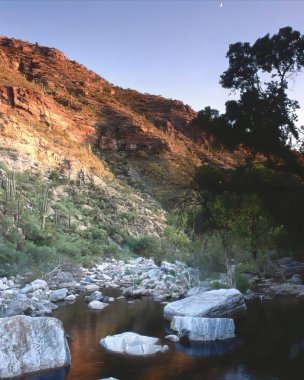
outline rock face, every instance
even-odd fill
[[[70,354],[61,321],[54,318],[50,318],[42,317],[36,318],[24,316],[13,317],[0,319],[0,377],[1,379],[19,376],[38,371],[58,368],[70,365]]]
[[[207,317],[230,317],[235,318],[244,315],[246,311],[246,306],[242,295],[237,289],[221,289],[219,290],[213,290],[197,294],[178,301],[172,302],[166,305],[164,309],[164,316],[166,320],[171,320],[173,316]]]
[[[165,346],[160,345],[158,338],[143,336],[133,332],[127,332],[112,336],[108,336],[100,340],[100,344],[105,348],[109,350],[117,353],[142,356],[147,355],[151,355],[159,352],[163,352],[167,350],[169,346],[163,345]]]
[[[184,317],[176,316],[172,318],[170,328],[175,331],[182,334],[186,331],[189,339],[193,341],[202,341],[223,340],[235,337],[235,327],[233,319],[225,318],[215,318],[193,317]]]

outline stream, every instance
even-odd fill
[[[184,344],[167,342],[163,337],[170,332],[168,323],[163,318],[163,305],[155,302],[148,296],[130,303],[126,299],[117,300],[103,311],[90,311],[82,296],[76,302],[58,309],[53,315],[62,321],[69,337],[69,341],[72,358],[72,365],[70,369],[57,370],[33,376],[24,377],[23,380],[96,380],[113,376],[120,380],[239,380],[302,379],[304,371],[304,301],[292,298],[283,298],[261,302],[252,301],[248,305],[247,317],[236,321],[237,338],[225,341]],[[145,335],[162,338],[163,344],[169,344],[169,351],[154,356],[142,357],[125,356],[108,352],[99,345],[99,340],[107,335],[113,335],[127,331],[132,331]],[[117,294],[105,289],[102,294],[117,296]]]

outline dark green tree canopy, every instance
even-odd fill
[[[289,98],[287,92],[289,81],[295,78],[304,66],[304,36],[289,27],[281,28],[278,33],[272,36],[267,35],[257,40],[254,44],[238,42],[230,45],[227,55],[229,62],[229,68],[222,74],[220,82],[223,87],[239,93],[239,99],[226,102],[226,113],[221,115],[208,107],[199,113],[196,121],[208,135],[213,135],[224,145],[230,149],[234,149],[240,145],[246,145],[253,153],[260,152],[269,157],[273,156],[278,157],[290,165],[297,166],[295,156],[292,151],[292,145],[299,142],[301,129],[296,125],[297,119],[296,111],[299,107],[298,102]]]
[[[254,216],[268,218],[274,226],[281,226],[291,243],[302,248],[303,244],[304,228],[302,221],[304,213],[304,182],[302,178],[294,174],[272,170],[262,165],[255,166],[249,165],[240,166],[235,169],[224,169],[203,165],[196,172],[194,189],[200,195],[196,197],[199,206],[201,206],[202,212],[199,216],[199,227],[203,232],[214,228],[223,229],[227,225],[240,222],[244,225],[244,212],[247,216],[247,223]],[[252,206],[257,206],[253,213]],[[221,201],[219,210],[219,201]]]
[[[251,46],[249,42],[243,43],[240,42],[230,45],[227,55],[229,62],[229,68],[222,74],[220,82],[224,88],[239,90],[241,93],[255,90],[261,94],[273,87],[277,89],[287,89],[288,85],[288,80],[294,78],[301,70],[304,65],[304,36],[290,27],[280,28],[278,33],[270,37],[269,34],[259,39]],[[263,82],[263,73],[270,74],[270,80]]]

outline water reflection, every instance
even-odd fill
[[[49,371],[46,373],[44,372],[30,376],[20,378],[20,380],[65,380],[68,374],[69,369],[67,368],[61,368],[63,369],[52,370],[54,371]]]
[[[192,342],[188,344],[176,344],[176,349],[186,355],[191,356],[206,358],[210,357],[227,355],[232,352],[242,344],[241,339],[231,339],[223,341],[206,342],[202,343]]]
[[[71,336],[70,345],[72,356],[72,366],[67,376],[63,370],[25,379],[29,380],[95,380],[112,376],[120,380],[237,380],[303,379],[304,370],[304,301],[289,299],[270,301],[262,303],[256,302],[249,304],[247,317],[237,321],[237,338],[226,341],[198,343],[192,343],[187,345],[164,342],[169,344],[170,348],[168,352],[150,357],[131,357],[109,353],[99,345],[99,340],[106,335],[130,331],[163,339],[169,331],[169,324],[163,320],[163,306],[154,302],[147,297],[132,303],[119,299],[102,311],[90,311],[82,299],[55,312],[55,316],[62,320],[67,332]]]

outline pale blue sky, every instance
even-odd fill
[[[79,0],[55,1],[40,0],[32,1],[0,0],[0,34],[58,48],[64,52],[67,57],[78,61],[107,79],[117,85],[181,100],[199,110],[208,104],[223,111],[229,93],[218,85],[220,75],[227,67],[226,53],[230,43],[241,41],[253,42],[259,37],[269,32],[273,34],[281,27],[290,26],[304,33],[304,1],[256,0],[209,0],[186,1],[178,0],[161,0],[83,1]],[[304,75],[295,82],[290,95],[300,101],[304,108]],[[300,121],[304,124],[304,112],[302,108]]]

